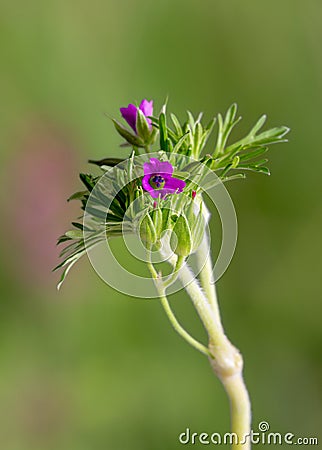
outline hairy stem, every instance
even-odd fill
[[[192,270],[186,264],[180,269],[179,278],[190,297],[207,332],[209,339],[209,349],[213,357],[209,359],[212,369],[224,386],[230,402],[231,416],[231,432],[237,436],[237,440],[232,443],[232,450],[250,450],[250,441],[244,438],[250,433],[251,421],[251,410],[249,396],[244,382],[242,373],[243,365],[243,359],[238,349],[233,346],[226,336],[221,322],[215,289],[212,295],[211,303],[202,290],[197,281]],[[175,265],[175,258],[170,258],[169,262]],[[205,274],[204,280],[210,275]]]
[[[215,287],[215,284],[213,276],[213,270],[210,252],[210,248],[208,240],[207,235],[205,235],[199,248],[197,252],[198,268],[200,271],[199,275],[200,277],[201,285],[206,295],[216,317],[220,323],[220,314]]]

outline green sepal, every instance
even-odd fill
[[[149,125],[145,116],[142,111],[138,109],[136,125],[138,136],[142,138],[142,141],[144,141],[144,143],[149,143],[151,135],[151,131]]]
[[[121,136],[129,143],[134,146],[140,147],[144,147],[144,143],[140,137],[133,134],[126,128],[113,118],[112,120],[116,129]]]

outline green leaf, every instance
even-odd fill
[[[231,150],[237,147],[237,146],[241,146],[243,151],[244,150],[259,147],[263,147],[272,144],[280,142],[287,142],[287,139],[283,139],[284,137],[290,130],[288,127],[283,126],[281,127],[276,127],[261,133],[257,135],[252,134],[253,130],[244,138],[227,148],[227,151]],[[256,124],[255,127],[256,130]]]
[[[159,122],[160,140],[160,146],[161,150],[168,151],[168,132],[166,124],[166,117],[164,113],[161,113],[159,118]]]
[[[159,127],[159,118],[153,116],[149,116],[150,119],[152,123],[152,125],[157,127],[158,129]]]
[[[125,211],[123,210],[118,201],[116,198],[114,198],[109,207],[110,211],[114,213],[114,214],[122,219],[124,216]]]
[[[187,136],[191,133],[188,131],[183,135],[182,135],[175,145],[172,151],[172,153],[178,153],[181,148],[186,140]]]
[[[266,115],[262,115],[255,125],[251,130],[249,134],[250,136],[256,135],[256,134],[263,126],[266,121],[267,117]]]
[[[61,236],[60,236],[57,241],[57,245],[58,245],[67,241],[71,240],[71,238],[65,235],[65,234]]]
[[[90,214],[94,217],[102,219],[105,221],[107,213],[107,212],[102,211],[96,208],[89,206],[86,207],[86,212]]]
[[[79,191],[81,192],[77,192],[70,196],[67,200],[69,203],[69,201],[77,199],[78,200],[87,199],[88,197],[89,192],[87,191]]]
[[[263,158],[265,159],[257,160],[254,164],[254,165],[259,166],[260,166],[267,163],[268,161],[268,159],[267,158]]]
[[[224,167],[227,163],[231,162],[240,150],[241,148],[241,146],[238,147],[228,152],[228,151],[222,156],[215,159],[211,165],[212,169],[216,170],[216,169]]]
[[[249,160],[254,159],[259,156],[267,152],[268,151],[268,147],[258,147],[260,148],[255,148],[255,149],[239,155],[240,159],[240,161],[244,162]]]
[[[188,117],[188,122],[191,132],[194,133],[195,127],[195,120],[191,112],[189,111],[187,111]]]
[[[226,128],[231,124],[234,122],[236,116],[237,110],[237,104],[235,103],[233,103],[228,110],[225,117],[224,126]]]
[[[218,177],[218,179],[216,180],[212,180],[204,185],[202,188],[205,191],[207,191],[212,188],[221,183],[225,183],[225,182],[234,180],[239,179],[245,179],[246,177],[247,176],[243,173],[240,173],[225,177]]]
[[[215,116],[208,124],[205,128],[206,131],[211,132],[215,124],[217,119],[216,118]]]
[[[60,257],[64,257],[67,255],[68,258],[73,255],[77,253],[80,249],[84,248],[84,241],[82,240],[72,240],[72,242],[65,246],[61,251],[59,255]]]
[[[106,216],[106,222],[118,222],[120,223],[124,220],[118,216],[117,216],[113,214],[107,213]]]
[[[90,193],[94,187],[96,183],[96,179],[90,174],[88,174],[80,173],[79,177]]]
[[[200,122],[197,122],[195,126],[195,129],[193,139],[193,154],[194,154],[196,158],[198,158],[200,154],[202,149],[201,147],[201,143],[203,134],[203,130],[202,126]]]
[[[243,173],[238,173],[240,174],[230,175],[232,176],[222,178],[221,180],[223,183],[229,181],[231,181],[237,179],[245,179],[246,177],[247,176]]]
[[[223,178],[232,168],[232,163],[230,163],[227,165],[226,166],[220,174],[220,178]]]
[[[65,235],[71,239],[75,240],[79,239],[83,239],[83,231],[79,230],[70,230],[65,233]]]
[[[175,115],[174,114],[170,114],[171,119],[174,125],[177,136],[182,136],[183,134],[182,128],[179,121]]]
[[[113,184],[115,191],[113,194],[114,200],[117,200],[121,208],[123,214],[123,216],[127,208],[127,196],[124,192],[123,189],[119,189],[119,186],[115,183],[113,181]]]
[[[214,125],[216,121],[216,118],[213,118],[204,129],[203,135],[201,139],[200,146],[200,153],[202,150],[205,146],[213,129]]]
[[[84,229],[84,225],[80,223],[76,222],[72,222],[72,224],[74,227],[79,229],[83,231]]]
[[[108,166],[113,167],[124,161],[124,159],[116,158],[103,158],[105,159],[97,160],[88,160],[89,163],[99,166]]]
[[[236,118],[237,108],[237,104],[235,103],[230,106],[226,113],[224,120],[220,113],[217,117],[218,119],[218,132],[216,145],[214,153],[214,157],[219,155],[225,153],[225,148],[226,144],[231,132],[234,127],[241,119],[241,117]]]
[[[240,159],[238,155],[236,155],[233,159],[232,164],[231,162],[231,166],[233,169],[237,167],[240,161]]]
[[[66,263],[68,264],[66,268],[63,272],[61,276],[60,280],[57,286],[57,289],[58,291],[61,287],[67,275],[73,266],[80,258],[82,256],[86,253],[86,250],[84,250],[79,254],[77,255],[72,258],[67,259],[64,263],[66,264]],[[56,269],[55,267],[54,271]]]
[[[270,175],[270,170],[266,167],[254,165],[250,165],[244,166],[241,165],[237,168],[239,169],[248,170],[256,172],[261,173],[268,175]]]
[[[174,171],[173,174],[174,177],[184,179],[188,177],[189,177],[190,173],[186,171]]]

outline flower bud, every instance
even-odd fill
[[[147,249],[150,249],[153,244],[157,241],[157,235],[156,230],[150,215],[147,213],[143,218],[140,224],[139,229],[140,238]]]
[[[172,228],[172,224],[170,218],[170,214],[171,210],[168,208],[162,208],[162,231],[166,230],[170,228]]]
[[[190,253],[194,253],[200,245],[204,235],[205,231],[205,222],[202,211],[202,202],[199,206],[194,200],[191,200],[185,210],[185,216],[186,222],[190,232],[191,244]]]
[[[157,133],[157,129],[152,127],[152,122],[150,118],[153,114],[153,100],[149,101],[147,99],[143,99],[139,106],[130,103],[127,107],[120,108],[120,111],[123,118],[132,129],[134,134],[124,127],[118,122],[113,119],[114,125],[121,136],[125,138],[128,143],[137,147],[147,147],[154,143]]]
[[[163,220],[162,213],[161,209],[157,207],[151,212],[151,216],[153,224],[155,228],[157,238],[160,238],[161,234],[163,230]]]
[[[188,256],[191,252],[192,248],[192,238],[190,228],[187,220],[185,216],[181,214],[176,220],[170,239],[170,244],[171,248],[176,255],[184,257]]]

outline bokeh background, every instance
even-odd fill
[[[153,98],[158,108],[169,94],[169,107],[183,119],[185,110],[203,111],[208,119],[237,100],[244,118],[239,129],[242,134],[263,113],[269,114],[268,126],[287,125],[292,129],[289,143],[273,147],[270,153],[271,178],[251,173],[246,181],[233,182],[228,187],[238,212],[239,240],[234,260],[217,286],[225,327],[233,342],[240,347],[246,360],[245,375],[253,402],[254,429],[262,419],[269,422],[273,431],[292,432],[298,436],[318,436],[321,423],[321,262],[322,228],[321,183],[322,31],[322,3],[318,0],[259,1],[255,0],[167,0],[152,2],[147,0],[27,1],[0,0],[0,80],[1,198],[0,409],[0,448],[6,450],[157,450],[181,448],[177,436],[188,427],[195,432],[227,432],[230,424],[226,394],[209,369],[207,360],[192,349],[173,332],[158,302],[126,297],[108,287],[97,277],[86,258],[74,268],[59,294],[54,287],[59,277],[50,270],[59,261],[55,240],[79,214],[78,205],[65,203],[68,196],[80,187],[78,172],[88,170],[87,159],[127,155],[105,113],[118,116],[118,108],[138,99]],[[176,294],[171,300],[186,327],[202,340],[205,336],[185,294]]]

